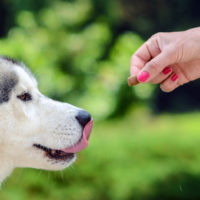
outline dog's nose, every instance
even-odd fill
[[[91,120],[91,115],[87,112],[83,110],[79,111],[77,116],[76,117],[76,118],[82,127],[84,128],[87,123]]]

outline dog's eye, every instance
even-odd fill
[[[18,98],[23,101],[30,101],[32,98],[30,94],[28,93],[24,93],[22,94],[17,96],[17,98]]]

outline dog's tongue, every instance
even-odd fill
[[[88,122],[84,128],[83,133],[82,139],[75,145],[74,146],[61,150],[67,153],[75,153],[80,151],[84,149],[88,146],[88,142],[90,135],[93,124],[93,120],[89,121],[91,122]]]

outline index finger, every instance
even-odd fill
[[[131,60],[130,69],[130,73],[133,77],[133,75],[137,75],[137,74],[145,65],[149,60],[151,60],[152,57],[147,45],[147,42],[145,42],[132,56]]]

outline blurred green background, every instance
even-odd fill
[[[126,85],[129,74],[129,64],[131,56],[141,44],[153,34],[160,31],[172,31],[183,30],[200,25],[200,2],[196,0],[154,0],[150,1],[140,0],[42,0],[0,0],[0,54],[10,56],[22,61],[29,66],[39,82],[39,88],[45,95],[61,101],[65,101],[88,110],[94,118],[94,127],[90,142],[89,148],[78,154],[77,162],[67,169],[59,172],[52,172],[30,169],[16,169],[12,175],[5,181],[0,192],[0,200],[40,200],[44,199],[53,200],[175,200],[200,200],[200,112],[200,93],[198,93],[200,82],[196,81],[180,88],[169,94],[164,94],[154,85],[140,85],[130,88]]]

